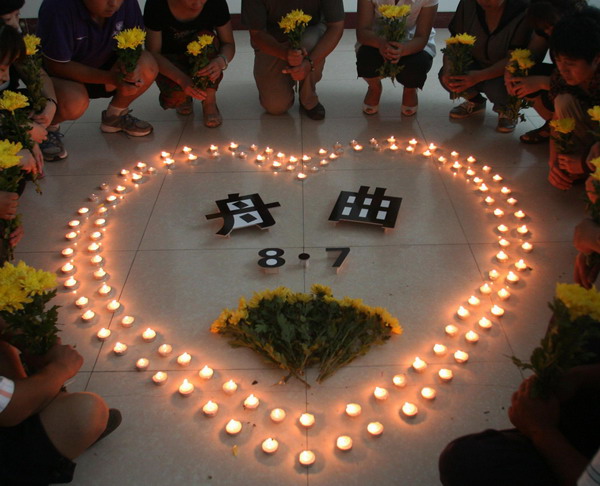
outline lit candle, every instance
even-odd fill
[[[478,306],[480,303],[480,299],[473,295],[468,299],[468,303],[473,306]]]
[[[392,143],[389,148],[390,148],[391,151],[396,151],[398,150],[398,146],[394,143]],[[411,147],[410,147],[411,149],[413,148]],[[407,149],[408,151],[408,148]]]
[[[108,212],[108,208],[104,206],[100,206],[96,211],[99,215],[103,215],[107,213]]]
[[[189,396],[194,390],[194,385],[187,380],[189,379],[184,379],[181,385],[180,385],[178,389],[179,393],[183,396]]]
[[[458,157],[459,153],[456,151],[452,151],[450,155],[454,158]]]
[[[255,409],[259,406],[260,402],[258,398],[255,395],[251,394],[244,400],[243,406],[247,409]]]
[[[78,308],[82,308],[86,307],[89,301],[88,297],[82,296],[77,299],[76,298],[75,304]]]
[[[403,414],[407,417],[412,417],[416,416],[418,412],[418,407],[414,404],[409,402],[405,402],[402,407],[401,409]]]
[[[444,163],[447,161],[446,157],[442,156],[441,155],[438,159],[439,162],[443,164]]]
[[[249,148],[250,148],[250,150],[254,152],[258,150],[258,146],[255,144],[251,144]]]
[[[401,373],[394,376],[392,380],[393,384],[398,387],[401,388],[405,387],[407,382],[407,379],[405,374]]]
[[[465,334],[465,338],[467,342],[472,343],[477,343],[479,340],[479,335],[474,331],[470,330]]]
[[[497,217],[503,217],[504,215],[504,211],[502,209],[498,208],[496,208],[493,212],[493,214]]]
[[[106,219],[104,218],[97,218],[94,222],[94,226],[98,227],[102,227],[106,225]]]
[[[473,180],[474,183],[477,184],[481,184],[483,181],[483,179],[479,177],[474,177]]]
[[[266,157],[261,154],[258,154],[255,159],[256,163],[261,164],[265,161]]]
[[[387,140],[390,144],[395,143],[396,140],[394,136],[392,136],[394,135],[390,136]]]
[[[307,450],[303,450],[299,455],[299,461],[301,465],[308,466],[313,465],[316,459],[316,458],[315,454],[311,451]]]
[[[495,316],[499,317],[503,316],[505,312],[503,308],[497,305],[494,305],[491,309],[491,313]]]
[[[280,408],[274,408],[270,413],[270,418],[273,422],[278,423],[280,423],[285,419],[286,415],[286,411]]]
[[[414,152],[415,148],[414,150],[414,147],[409,145],[409,146],[406,147],[406,151],[411,153]]]
[[[495,280],[499,278],[500,274],[497,269],[492,269],[492,270],[488,272],[488,275],[491,280]]]
[[[92,257],[91,256],[90,263],[93,265],[99,266],[103,264],[104,262],[104,258],[100,255],[97,254]]]
[[[501,233],[506,233],[508,231],[508,227],[506,225],[502,224],[498,226],[497,225],[497,230]]]
[[[439,370],[438,375],[440,379],[444,382],[448,382],[452,380],[453,378],[453,374],[452,370],[444,368],[443,368]]]
[[[419,373],[424,371],[427,367],[427,363],[425,361],[418,357],[416,357],[412,364],[412,367],[414,371],[419,372]]]
[[[428,147],[429,149],[429,150],[433,151],[437,149],[437,147],[434,143],[430,143]]]
[[[334,153],[330,153],[332,154],[329,154],[329,158],[330,160],[334,160],[338,158],[338,155]]]
[[[93,275],[96,280],[102,280],[106,277],[107,273],[103,268],[99,268],[99,269],[93,272]]]
[[[189,154],[192,150],[192,148],[188,146],[184,146],[182,149],[183,153]]]
[[[384,388],[379,387],[375,387],[373,394],[376,399],[381,401],[386,400],[389,396],[389,392]]]
[[[470,168],[466,171],[466,175],[470,177],[474,176],[477,173],[472,169]]]
[[[111,312],[116,312],[121,306],[120,302],[119,302],[116,300],[111,300],[107,305],[107,310],[109,310]]]
[[[300,424],[305,427],[307,428],[312,426],[315,422],[315,418],[313,414],[307,413],[302,413],[299,419]]]
[[[218,404],[210,400],[202,407],[202,409],[205,416],[211,417],[216,415],[218,411]]]
[[[75,231],[71,231],[65,235],[65,238],[68,240],[73,240],[79,237],[79,233]]]
[[[513,206],[517,204],[518,202],[518,200],[512,197],[510,198],[508,198],[507,201],[508,204]]]
[[[417,145],[418,141],[417,143],[417,140],[413,138],[414,139],[409,140],[408,144],[409,142],[409,144],[415,146],[413,145]]]
[[[500,262],[505,262],[508,260],[508,256],[505,252],[501,250],[496,255],[496,259]]]
[[[104,341],[108,339],[110,337],[111,333],[112,332],[108,329],[103,327],[98,331],[96,335],[98,340],[100,341]]]
[[[490,166],[484,165],[482,168],[483,171],[487,173],[488,173],[493,169]]]
[[[421,396],[427,400],[433,400],[436,398],[436,394],[437,394],[435,389],[431,387],[423,387],[421,390]]]
[[[468,162],[470,163],[474,163],[476,160],[471,154],[467,159]]]
[[[271,454],[276,452],[278,448],[278,441],[272,438],[269,438],[262,442],[262,446],[261,446],[263,451],[268,454]]]
[[[495,199],[490,196],[487,196],[484,200],[487,205],[491,205],[494,204],[495,200]]]
[[[353,444],[352,439],[348,436],[339,436],[336,441],[336,444],[337,448],[343,451],[347,451],[351,449]]]
[[[482,183],[479,187],[478,189],[479,191],[484,193],[488,191],[489,191],[489,189],[485,183]]]
[[[502,194],[507,195],[511,193],[512,191],[508,187],[504,186],[503,188],[502,186],[501,192]]]
[[[198,159],[198,156],[194,154],[189,154],[187,157],[189,161],[194,161]]]
[[[299,172],[296,177],[298,178],[296,179],[302,180],[306,179],[307,176],[306,173],[302,172]]]
[[[435,355],[440,356],[444,355],[447,351],[447,347],[445,345],[441,344],[435,344],[433,347],[433,351]]]
[[[173,158],[168,157],[164,159],[164,165],[169,169],[173,167],[175,162]]]
[[[159,371],[153,375],[152,380],[156,385],[161,385],[165,383],[168,377],[168,376],[166,372]]]
[[[131,327],[133,324],[135,320],[136,319],[132,316],[124,316],[121,321],[121,323],[122,327],[127,328]]]
[[[521,210],[519,210],[514,213],[515,218],[522,219],[526,217],[526,214]]]
[[[66,258],[67,258],[71,257],[74,253],[74,252],[73,248],[67,247],[61,251],[61,255]]]
[[[191,356],[189,353],[185,352],[183,353],[177,357],[177,362],[180,366],[184,367],[189,365],[191,361]]]
[[[479,326],[484,329],[490,329],[492,326],[492,322],[488,319],[486,317],[482,317],[478,322]]]
[[[143,341],[147,342],[151,342],[155,340],[156,336],[156,332],[152,329],[148,328],[142,333],[142,337]]]
[[[71,289],[77,286],[78,285],[78,281],[73,277],[69,277],[63,284],[65,288],[70,289]]]
[[[498,242],[498,243],[501,247],[506,248],[509,246],[510,246],[510,241],[507,240],[503,238],[500,238]]]
[[[211,379],[214,373],[213,369],[206,365],[199,371],[199,375],[203,380],[207,380]]]
[[[490,284],[488,283],[486,283],[479,287],[480,292],[485,295],[487,295],[491,294],[492,290]]]
[[[322,160],[318,163],[322,166],[327,166],[329,163],[330,162],[326,159],[320,159]]]
[[[170,355],[173,349],[171,345],[169,344],[162,344],[158,349],[158,354],[163,357],[166,357]]]
[[[105,200],[107,204],[115,204],[119,201],[118,200],[117,196],[113,195],[109,195],[111,196],[107,196]]]
[[[384,429],[384,426],[379,422],[370,422],[367,427],[367,432],[373,436],[378,436],[382,434]]]
[[[279,170],[281,167],[281,162],[277,160],[274,160],[272,164],[272,168],[275,170]]]
[[[345,412],[348,416],[352,417],[356,417],[360,415],[362,411],[362,409],[360,405],[355,403],[350,403],[346,405]]]
[[[125,192],[126,191],[126,187],[122,185],[119,185],[115,187],[114,191],[119,194],[121,194]]]
[[[503,179],[501,175],[497,174],[492,177],[492,178],[494,182],[501,182]]]
[[[68,226],[72,228],[77,228],[81,224],[80,220],[75,220],[77,219],[69,221]]]
[[[526,263],[525,263],[523,259],[519,259],[514,265],[517,270],[522,271],[526,270],[528,268]]]
[[[119,356],[125,354],[127,350],[127,345],[123,343],[119,342],[117,342],[114,347],[113,350],[114,353]]]
[[[461,306],[457,309],[457,314],[460,319],[466,319],[470,316],[470,312],[465,307]]]
[[[141,358],[136,361],[136,368],[138,371],[142,371],[146,370],[149,366],[149,360],[146,358]]]
[[[101,247],[101,244],[94,242],[87,247],[87,251],[90,253],[94,253],[100,251]]]
[[[230,380],[223,384],[222,388],[225,393],[230,395],[234,393],[237,390],[238,386],[233,380]]]
[[[161,157],[164,159],[170,157],[171,155],[172,154],[166,151],[162,151],[161,153]]]
[[[528,242],[524,242],[521,246],[521,247],[524,251],[529,253],[530,252],[533,250],[533,246],[532,244]]]
[[[465,352],[460,350],[457,350],[454,354],[454,358],[457,363],[464,363],[468,361],[469,357],[468,353]]]
[[[429,157],[432,155],[431,151],[429,150],[425,150],[423,153],[424,156]]]
[[[458,161],[456,161],[452,164],[451,168],[455,170],[459,170],[462,166]]]
[[[73,272],[74,266],[72,263],[69,262],[67,263],[61,267],[61,271],[66,274]]]
[[[507,300],[509,299],[511,295],[509,291],[507,289],[503,288],[497,292],[498,297],[502,300]]]
[[[147,164],[141,161],[139,161],[138,163],[137,161],[136,167],[138,170],[142,170],[143,171],[147,169]]]
[[[445,332],[448,336],[452,337],[456,335],[458,332],[458,328],[454,325],[450,324],[450,325],[445,326]]]
[[[231,142],[229,145],[229,150],[231,151],[235,151],[239,146],[239,144],[235,142]]]
[[[81,207],[77,212],[79,212],[77,213],[83,216],[88,214],[89,212],[89,208],[85,207]]]
[[[522,225],[517,228],[517,232],[522,235],[526,235],[529,231],[529,230],[526,225]]]
[[[236,435],[241,431],[242,427],[242,426],[241,422],[234,419],[231,419],[226,425],[226,432],[230,435]]]
[[[353,149],[358,152],[359,152],[363,150],[363,146],[359,144],[355,144],[353,147]]]
[[[218,151],[218,146],[213,144],[212,143],[209,147],[209,151],[212,152]],[[268,153],[272,153],[272,148],[271,150],[268,146],[266,150]]]
[[[143,179],[143,175],[139,173],[133,173],[132,176],[132,182],[137,183],[141,183]]]

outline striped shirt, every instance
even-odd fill
[[[14,392],[14,382],[8,378],[0,376],[0,413],[7,407],[10,402]]]
[[[600,449],[594,457],[578,481],[576,486],[596,486],[600,485]]]

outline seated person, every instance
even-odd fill
[[[411,116],[417,112],[418,102],[417,90],[423,88],[435,54],[435,33],[433,25],[437,10],[438,0],[420,0],[409,4],[411,8],[407,21],[407,41],[400,43],[387,41],[379,32],[381,15],[378,10],[380,5],[390,4],[390,0],[359,0],[357,9],[358,17],[357,33],[358,47],[356,55],[358,76],[363,78],[368,83],[368,90],[364,100],[363,111],[369,115],[377,113],[382,89],[381,78],[377,72],[386,60],[404,66],[395,79],[404,86],[402,101],[402,115]]]
[[[449,26],[451,36],[464,33],[477,37],[472,51],[473,62],[466,75],[449,76],[448,58],[444,55],[444,64],[439,74],[441,84],[449,92],[461,95],[467,100],[451,109],[449,116],[454,119],[463,119],[485,110],[487,101],[482,92],[492,101],[494,109],[499,115],[496,131],[507,133],[512,132],[515,127],[515,122],[501,113],[509,100],[504,80],[504,74],[510,51],[516,48],[525,48],[531,39],[531,29],[525,19],[525,15],[528,4],[525,0],[461,0]]]
[[[58,108],[49,128],[48,140],[41,149],[54,159],[63,159],[68,155],[61,140],[60,123],[66,120],[75,120],[82,116],[92,98],[111,98],[111,102],[102,114],[101,131],[108,133],[124,132],[131,136],[145,136],[152,132],[153,126],[130,115],[129,105],[145,92],[153,83],[159,70],[153,55],[144,50],[134,72],[123,75],[115,53],[117,42],[112,38],[120,31],[135,27],[143,27],[143,19],[137,0],[116,0],[111,2],[92,0],[44,0],[40,8],[38,28],[46,68],[52,78],[56,92]]]
[[[211,128],[221,125],[222,119],[216,101],[216,93],[218,85],[223,76],[223,72],[235,55],[235,45],[228,6],[225,0],[208,0],[204,2],[191,2],[187,0],[148,0],[145,5],[144,19],[147,29],[146,45],[148,50],[153,53],[157,61],[160,73],[156,79],[160,92],[159,102],[163,108],[175,108],[178,114],[185,115],[192,113],[194,98],[202,100],[204,125]],[[194,87],[190,73],[190,63],[186,52],[188,44],[204,34],[213,35],[216,52],[207,66],[198,72],[198,76],[208,76],[215,86],[204,90]]]
[[[294,104],[294,85],[299,82],[298,96],[301,108],[308,117],[315,120],[322,120],[325,116],[325,109],[320,102],[316,92],[316,85],[321,79],[326,57],[333,51],[342,36],[344,27],[344,12],[342,0],[324,0],[285,2],[278,0],[242,0],[242,18],[245,25],[249,28],[251,43],[255,51],[254,76],[259,93],[260,103],[268,114],[282,115]],[[294,9],[300,9],[312,18],[302,37],[302,51],[291,49],[285,34],[278,24],[280,20]]]
[[[587,110],[600,103],[600,9],[587,7],[581,11],[564,18],[555,26],[550,41],[550,48],[558,69],[551,77],[550,96],[554,104],[554,120],[569,118],[575,119],[575,129],[571,134],[572,148],[568,154],[559,152],[554,141],[550,140],[549,173],[549,182],[557,188],[564,190],[569,189],[575,181],[584,179],[589,171],[586,162],[590,149],[594,142],[592,131],[597,123],[591,120]]]

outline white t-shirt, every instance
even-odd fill
[[[7,407],[11,400],[14,392],[14,382],[6,377],[0,376],[0,413]]]
[[[422,8],[435,6],[438,5],[438,0],[399,0],[397,5],[410,5],[411,9],[407,19],[407,25],[408,31],[407,40],[413,39],[416,29],[416,25],[419,14]],[[373,31],[379,34],[380,28],[380,21],[381,15],[378,10],[379,5],[396,5],[395,0],[370,0],[374,10],[374,18]],[[435,38],[435,29],[432,28],[428,42],[424,49],[425,52],[429,53],[432,57],[436,55]]]
[[[600,449],[594,457],[582,475],[577,482],[577,486],[596,486],[600,485]]]

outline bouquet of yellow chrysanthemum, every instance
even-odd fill
[[[204,34],[199,36],[197,40],[190,42],[187,46],[187,54],[188,54],[191,66],[191,76],[195,87],[204,90],[215,87],[215,83],[211,81],[209,76],[198,76],[196,73],[208,65],[216,50],[214,43],[215,39],[214,35]]]
[[[28,132],[31,128],[28,107],[30,106],[28,97],[18,92],[5,90],[0,97],[0,130],[4,137],[14,142],[20,142],[24,148],[31,150],[33,146],[33,142]]]
[[[599,105],[595,105],[590,109],[588,109],[587,113],[588,113],[592,121],[598,122],[597,123],[597,124],[593,130],[592,129],[592,133],[597,141],[600,142],[600,107]]]
[[[462,34],[458,34],[446,39],[446,47],[440,51],[444,54],[448,64],[448,74],[451,76],[465,75],[473,61],[472,50],[476,41],[476,37],[465,33]],[[465,93],[451,93],[451,99],[456,99],[462,97]]]
[[[528,77],[529,71],[535,64],[531,57],[532,53],[527,49],[516,49],[511,52],[510,58],[506,66],[507,71],[516,77]],[[525,117],[520,110],[528,108],[532,105],[526,100],[513,95],[509,95],[507,104],[502,110],[502,114],[516,124],[520,121],[525,121]]]
[[[22,148],[21,143],[14,143],[3,139],[0,143],[0,191],[13,192],[17,191],[20,183],[24,176],[19,164],[22,157],[18,153]],[[6,261],[12,260],[14,256],[13,248],[10,244],[10,236],[21,223],[19,214],[11,220],[0,220],[0,264]]]
[[[302,36],[312,17],[306,14],[301,10],[292,10],[292,11],[280,19],[278,25],[285,33],[292,49],[301,49],[301,44]]]
[[[39,48],[41,40],[38,36],[28,34],[23,37],[26,47],[26,55],[24,59],[19,65],[24,76],[26,83],[32,110],[37,113],[41,112],[46,107],[47,99],[42,94],[42,78],[41,74],[42,66],[42,57]]]
[[[558,154],[571,154],[575,147],[572,132],[574,131],[576,122],[574,118],[564,118],[550,121],[550,126],[553,130],[551,137],[555,144],[556,150]]]
[[[5,321],[6,325],[1,334],[14,345],[23,351],[33,355],[44,355],[57,341],[57,332],[58,306],[54,305],[50,309],[46,309],[46,305],[56,294],[56,274],[30,267],[21,261],[16,265],[6,262],[0,269],[0,317]]]
[[[547,397],[556,391],[561,377],[570,369],[576,366],[587,364],[595,360],[599,357],[593,350],[600,339],[600,293],[594,288],[588,290],[576,284],[557,284],[555,297],[550,307],[553,311],[553,315],[546,333],[539,346],[533,351],[529,362],[524,362],[513,356],[512,360],[521,370],[532,370],[537,376],[532,391],[532,395],[540,397]]]
[[[141,56],[146,35],[145,31],[138,27],[124,30],[115,35],[114,38],[117,42],[117,59],[121,66],[124,72],[121,74],[125,75],[134,71]]]
[[[321,382],[345,365],[364,354],[375,344],[382,344],[394,334],[400,334],[402,329],[397,319],[391,316],[385,309],[366,306],[358,299],[334,299],[330,288],[320,285],[313,285],[310,294],[293,292],[283,287],[258,293],[248,302],[242,297],[236,310],[225,309],[211,327],[211,332],[226,335],[232,347],[247,347],[289,372],[283,382],[293,375],[304,382],[305,369],[315,363],[320,367],[317,382]]]
[[[410,13],[411,7],[408,5],[380,5],[377,10],[381,16],[379,21],[381,26],[381,34],[387,41],[396,42],[401,42],[405,40],[407,33],[407,18]],[[383,64],[377,71],[378,75],[383,78],[390,77],[393,83],[397,75],[402,71],[403,67],[397,63],[393,63],[386,59]]]

